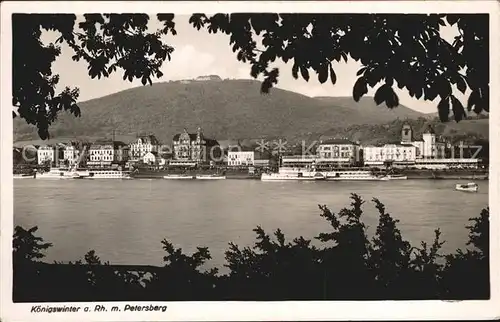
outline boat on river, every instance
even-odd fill
[[[200,180],[225,180],[226,178],[226,176],[224,175],[213,174],[209,174],[207,175],[196,175],[195,179]]]
[[[183,174],[172,174],[168,175],[162,177],[165,179],[170,180],[191,180],[195,179],[195,176]]]
[[[324,176],[320,173],[315,173],[312,175],[308,175],[309,173],[308,172],[305,176],[303,172],[300,172],[296,173],[263,173],[261,176],[261,181],[310,181],[325,180],[325,176]]]
[[[407,176],[403,175],[397,175],[393,174],[391,175],[387,175],[381,178],[382,181],[399,180],[407,180]]]
[[[34,179],[49,179],[53,180],[70,179],[78,179],[88,177],[90,173],[86,170],[65,169],[63,168],[52,168],[48,171],[44,172],[35,172]]]
[[[34,174],[13,174],[13,178],[16,179],[32,179],[34,178]]]
[[[387,176],[382,176],[374,174],[370,171],[366,170],[343,170],[337,171],[338,170],[326,173],[326,180],[331,181],[387,181],[391,179]]]
[[[132,178],[129,171],[117,170],[109,170],[103,169],[105,170],[90,170],[88,176],[84,178],[87,179],[132,179]]]
[[[455,189],[459,191],[473,192],[477,192],[479,187],[478,186],[476,183],[470,182],[472,183],[462,184],[456,184]]]

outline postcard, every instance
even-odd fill
[[[498,202],[500,113],[489,108],[499,104],[499,4],[493,1],[348,1],[50,2],[9,2],[1,3],[1,99],[1,319],[5,321],[215,321],[492,319],[499,316],[499,241]]]

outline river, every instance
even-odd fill
[[[371,201],[374,196],[381,200],[390,214],[400,221],[399,226],[403,236],[417,247],[421,240],[432,243],[435,229],[439,227],[446,242],[442,251],[446,253],[465,247],[468,232],[466,228],[468,218],[478,216],[482,208],[488,207],[488,181],[479,182],[479,193],[471,193],[454,191],[454,185],[459,181],[439,180],[406,180],[386,182],[263,182],[256,180],[177,181],[173,180],[25,180],[14,180],[14,224],[27,228],[39,226],[38,234],[55,245],[47,251],[46,261],[73,261],[82,258],[87,251],[94,249],[100,258],[113,264],[140,264],[161,265],[164,254],[160,241],[165,238],[184,251],[191,252],[198,246],[208,246],[213,258],[209,266],[223,267],[224,253],[230,241],[242,246],[251,246],[255,241],[255,234],[251,231],[259,224],[269,233],[280,227],[289,240],[299,236],[311,238],[329,230],[328,224],[319,214],[318,204],[326,204],[334,213],[350,204],[350,192],[355,192],[365,199],[363,221],[369,226],[368,235],[372,235],[378,222],[378,214]]]

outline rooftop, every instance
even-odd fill
[[[141,135],[137,137],[137,140],[141,139],[144,145],[145,144],[149,144],[158,145],[159,143],[159,142],[155,136],[151,134],[149,135]]]
[[[331,144],[348,145],[359,145],[358,143],[351,141],[347,139],[328,139],[320,142],[320,145],[325,144]]]

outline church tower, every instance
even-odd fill
[[[413,133],[411,125],[407,123],[406,123],[402,126],[401,137],[401,141],[403,144],[406,143],[411,143],[413,140]]]
[[[424,157],[426,157],[435,158],[437,153],[436,144],[436,134],[432,126],[428,125],[426,129],[422,135],[424,143],[424,154],[423,152]]]

